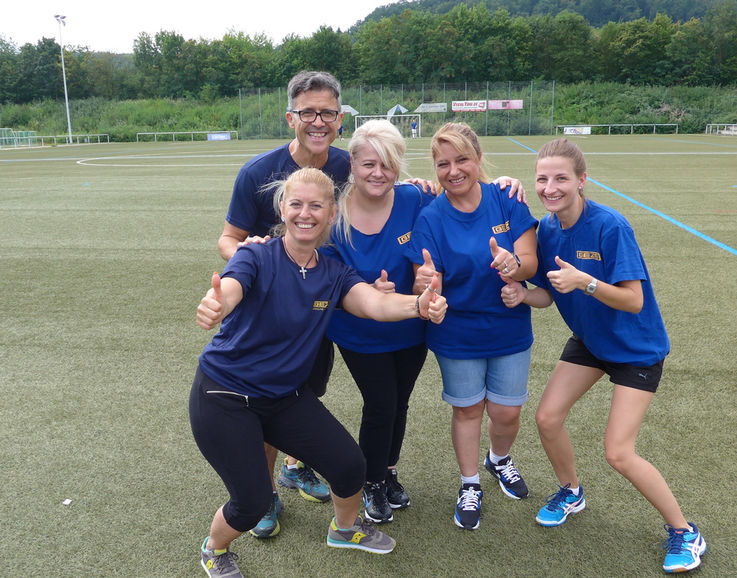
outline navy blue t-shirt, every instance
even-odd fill
[[[220,330],[205,348],[199,360],[202,371],[220,385],[232,391],[255,397],[281,397],[295,391],[308,377],[333,311],[352,287],[363,281],[355,271],[338,260],[325,256],[320,257],[315,267],[307,270],[304,280],[298,266],[286,255],[281,237],[265,243],[240,247],[225,267],[222,276],[235,278],[243,288],[244,298],[223,321]]]
[[[271,151],[256,156],[241,168],[235,181],[229,209],[226,218],[227,222],[254,235],[267,236],[271,229],[279,221],[273,206],[274,190],[267,187],[273,181],[285,179],[292,173],[300,168],[291,156],[288,143]],[[334,181],[337,188],[342,187],[347,180],[350,173],[350,158],[348,152],[334,147],[330,147],[326,164],[320,169]]]

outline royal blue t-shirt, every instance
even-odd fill
[[[530,308],[524,304],[509,310],[501,300],[501,290],[504,284],[497,272],[490,267],[492,259],[489,243],[490,236],[495,236],[498,245],[512,252],[514,243],[523,233],[538,224],[527,206],[512,199],[496,185],[481,183],[482,199],[475,211],[468,213],[460,211],[451,205],[444,193],[421,212],[415,225],[407,254],[414,263],[421,265],[423,261],[422,248],[429,250],[436,269],[443,274],[442,291],[449,306],[442,325],[427,324],[426,341],[432,351],[446,357],[456,359],[475,359],[507,355],[524,351],[531,346],[533,339]]]
[[[363,280],[354,270],[335,259],[321,255],[315,267],[307,269],[304,280],[298,266],[286,256],[281,237],[264,244],[255,244],[239,248],[224,269],[222,276],[235,278],[243,286],[244,298],[223,321],[220,330],[205,348],[199,359],[202,371],[220,385],[232,391],[255,397],[280,397],[295,391],[309,376],[321,342],[333,311],[350,289]]]
[[[537,274],[530,281],[550,292],[561,315],[571,330],[597,358],[606,361],[646,367],[654,364],[665,358],[671,347],[661,314],[655,298],[649,274],[631,226],[623,216],[613,209],[587,199],[578,221],[569,229],[562,229],[557,215],[547,214],[541,221],[538,232],[538,247],[539,265]],[[612,308],[579,290],[562,294],[553,289],[546,276],[547,272],[561,269],[555,262],[556,256],[596,278],[609,284],[632,280],[641,280],[644,302],[642,310],[636,314]]]
[[[396,184],[394,188],[394,203],[390,214],[382,230],[376,234],[366,235],[351,227],[352,248],[341,231],[333,229],[330,242],[323,250],[326,254],[334,256],[356,270],[365,282],[372,284],[380,277],[382,268],[387,271],[389,281],[394,282],[396,293],[412,294],[414,279],[413,265],[405,255],[405,246],[410,240],[412,228],[421,209],[435,200],[431,194],[423,192],[421,186],[406,184]],[[420,319],[412,319],[396,322],[379,322],[369,319],[358,318],[343,310],[337,310],[332,317],[327,333],[328,338],[344,348],[361,353],[380,353],[409,348],[423,343],[425,338],[425,322]]]
[[[263,186],[278,180],[285,179],[292,173],[300,168],[291,156],[288,143],[273,150],[254,157],[240,169],[235,182],[226,221],[232,225],[248,232],[253,235],[266,236],[279,220],[273,206],[274,189]],[[350,172],[350,158],[347,151],[330,146],[328,154],[328,160],[321,170],[331,177],[338,189],[347,181]]]

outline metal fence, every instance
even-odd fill
[[[365,86],[342,86],[342,103],[356,112],[345,112],[343,125],[347,135],[354,125],[353,115],[384,115],[400,107],[413,114],[419,107],[422,115],[423,135],[430,135],[445,122],[458,121],[466,122],[481,136],[552,134],[554,130],[555,82],[531,81],[446,84],[412,84]],[[285,119],[287,96],[285,88],[267,89],[239,89],[239,138],[288,138],[291,133]],[[442,110],[435,112],[421,112],[424,110]]]

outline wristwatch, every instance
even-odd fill
[[[585,289],[585,294],[590,296],[593,295],[597,288],[597,284],[598,282],[596,278],[592,278],[592,279],[589,283]]]
[[[517,267],[520,268],[521,266],[521,261],[517,254],[516,253],[512,253],[512,256],[515,260],[517,264]]]

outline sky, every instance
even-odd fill
[[[242,33],[253,36],[262,32],[278,45],[289,33],[308,38],[322,25],[345,31],[357,21],[361,20],[377,7],[393,3],[398,0],[321,0],[310,3],[303,0],[206,0],[201,2],[161,0],[129,0],[115,3],[102,0],[3,0],[0,9],[0,36],[19,47],[27,43],[35,44],[44,37],[53,38],[59,43],[59,26],[54,15],[59,14],[66,16],[66,25],[62,27],[62,40],[65,46],[85,47],[94,52],[132,53],[134,41],[142,31],[153,37],[160,30],[177,32],[186,39],[220,40],[228,32]]]

